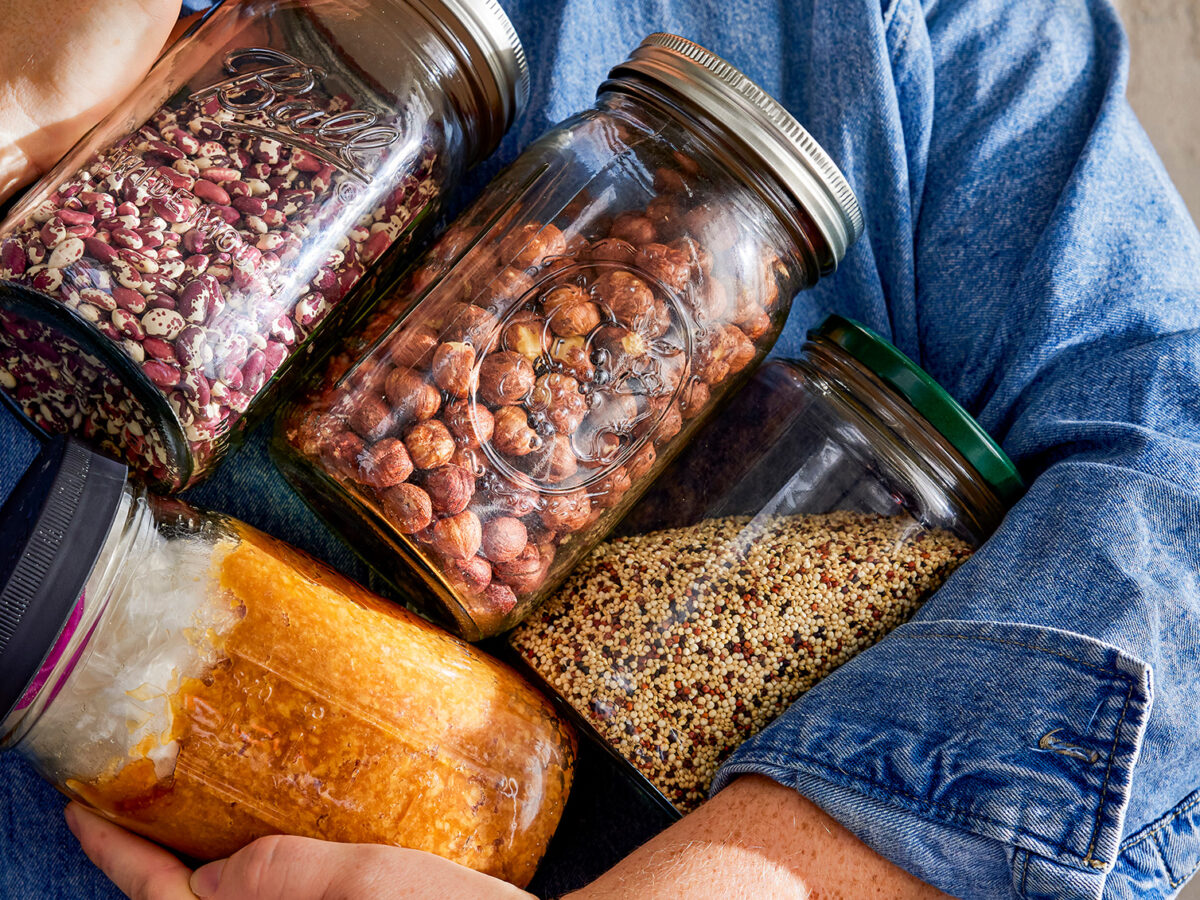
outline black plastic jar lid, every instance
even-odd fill
[[[904,398],[945,437],[991,487],[1006,504],[1011,504],[1025,491],[1025,485],[1013,462],[976,420],[931,377],[891,343],[869,328],[858,322],[835,314],[830,316],[816,329],[809,332],[810,339],[820,337],[843,349]]]
[[[0,509],[0,722],[8,717],[36,676],[58,640],[86,584],[112,524],[126,481],[126,466],[98,455],[73,439],[58,437],[48,442]]]

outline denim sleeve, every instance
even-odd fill
[[[944,891],[963,897],[1120,898],[1172,896],[1200,863],[1200,312],[1200,237],[1125,100],[1128,47],[1108,2],[1004,0],[892,0],[881,12],[868,4],[818,3],[795,14],[794,30],[805,57],[788,102],[846,168],[867,209],[868,231],[835,278],[800,297],[796,315],[811,318],[833,308],[860,318],[894,339],[970,409],[1015,458],[1032,486],[988,543],[904,626],[833,673],[725,764],[713,790],[745,772],[763,773],[808,795],[875,849]]]

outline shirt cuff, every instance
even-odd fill
[[[959,897],[1099,898],[1118,854],[1133,772],[1152,703],[1151,666],[1112,646],[1084,635],[1038,626],[976,621],[938,620],[907,623],[824,679],[767,729],[741,747],[718,772],[714,794],[741,773],[762,773],[807,795],[875,850],[929,883]]]

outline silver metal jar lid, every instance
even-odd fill
[[[473,67],[475,76],[489,75],[477,78],[487,97],[486,110],[492,119],[487,125],[484,143],[479,149],[480,158],[491,153],[512,124],[525,111],[530,95],[530,74],[524,49],[511,21],[496,0],[415,0],[416,5],[423,6],[432,13],[460,46],[460,50]]]
[[[708,117],[724,126],[723,130],[757,158],[813,219],[831,250],[830,268],[836,267],[851,244],[861,235],[864,226],[861,209],[849,183],[827,154],[790,113],[739,70],[696,43],[672,34],[656,33],[648,36],[626,61],[613,68],[608,77],[617,81],[630,74],[657,82],[701,110]]]

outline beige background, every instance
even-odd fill
[[[1200,222],[1200,0],[1115,0],[1129,32],[1131,47],[1130,101],[1178,187],[1195,220]],[[1200,878],[1195,878],[1183,888],[1179,900],[1200,900]]]

